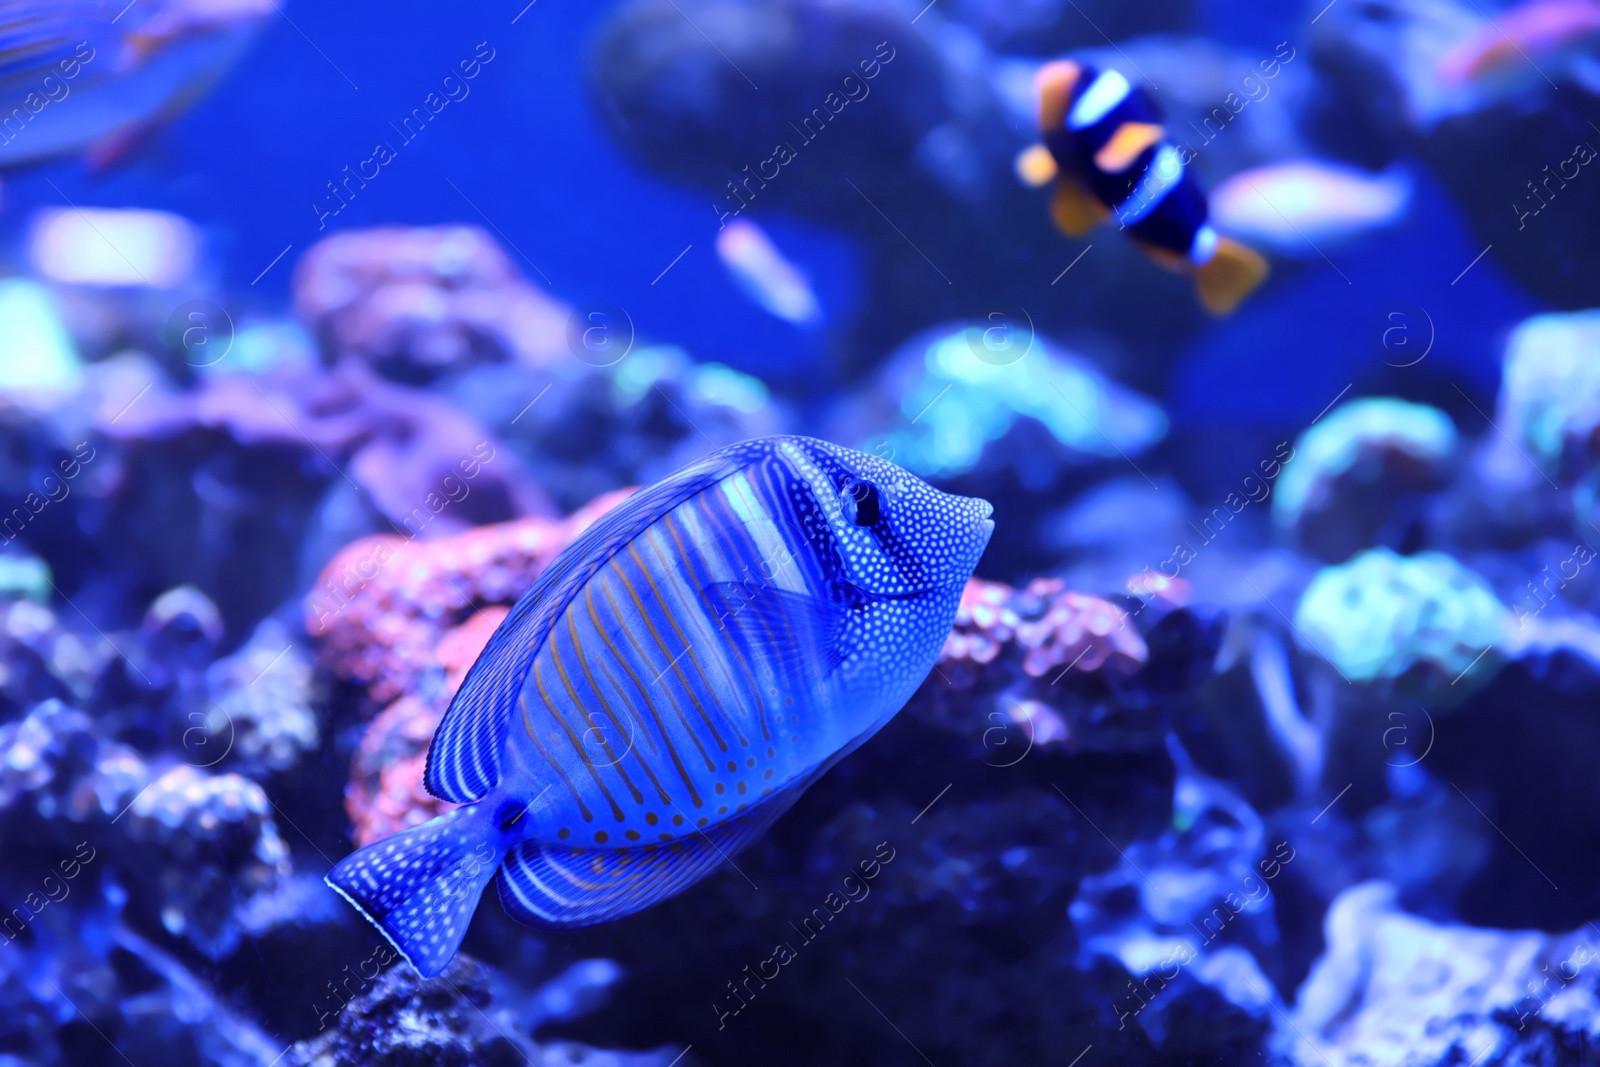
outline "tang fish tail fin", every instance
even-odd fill
[[[686,890],[760,837],[798,798],[817,773],[787,785],[745,813],[676,840],[622,849],[591,849],[551,845],[529,840],[509,850],[497,880],[503,908],[521,923],[540,928],[560,928],[593,925],[630,915]]]
[[[440,973],[457,951],[483,891],[504,857],[504,845],[487,803],[457,808],[420,826],[408,829],[357,851],[337,864],[323,880],[370,921],[423,978]]]
[[[1254,250],[1227,237],[1221,237],[1213,255],[1207,262],[1194,270],[1197,293],[1202,304],[1215,316],[1229,315],[1268,276],[1270,269],[1266,259]]]
[[[1097,225],[1109,217],[1110,212],[1080,180],[1068,174],[1062,174],[1058,179],[1050,207],[1052,220],[1061,231],[1071,237],[1081,237],[1087,234]]]

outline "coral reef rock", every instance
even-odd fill
[[[1325,923],[1327,950],[1299,990],[1295,1009],[1276,1036],[1295,1067],[1433,1067],[1462,1063],[1506,1067],[1515,1064],[1576,1063],[1597,1030],[1597,939],[1590,927],[1566,935],[1435,925],[1397,910],[1392,887],[1384,883],[1366,883],[1348,890],[1333,902]]]

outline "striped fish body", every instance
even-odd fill
[[[1152,259],[1170,269],[1194,274],[1200,299],[1214,313],[1227,314],[1267,276],[1267,264],[1256,252],[1219,235],[1208,223],[1209,209],[1206,195],[1188,169],[1184,151],[1168,140],[1159,109],[1149,95],[1115,70],[1101,70],[1071,61],[1058,61],[1042,66],[1038,77],[1042,147],[1030,150],[1019,163],[1027,179],[1036,183],[1057,179],[1052,211],[1059,226],[1070,235],[1079,236],[1103,219],[1112,218]]]
[[[328,877],[425,974],[443,966],[458,943],[473,901],[497,871],[501,902],[514,917],[537,926],[577,926],[629,914],[689,886],[762,833],[818,777],[887,722],[927,675],[948,631],[963,587],[993,530],[986,502],[939,493],[892,464],[816,440],[778,436],[726,448],[626,501],[568,548],[519,602],[469,673],[430,748],[427,784],[432,793],[468,806],[353,855]]]
[[[897,599],[875,603],[849,588],[827,553],[808,550],[827,530],[809,514],[811,489],[779,452],[769,460],[738,471],[686,499],[647,527],[597,570],[557,619],[522,688],[508,748],[516,770],[502,777],[512,794],[533,794],[554,783],[529,832],[544,841],[612,848],[697,834],[811,774],[888,720],[927,672],[927,645],[943,640],[942,615],[954,612],[955,587],[930,596],[921,635],[914,615]],[[913,628],[899,654],[904,667],[888,669],[864,650],[867,629],[897,621]],[[840,606],[830,641],[828,613]]]

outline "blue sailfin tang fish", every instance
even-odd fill
[[[267,17],[279,12],[276,0],[138,0],[134,3],[107,3],[102,0],[0,0],[0,170],[82,152],[98,168],[126,157],[150,132],[174,119],[209,90],[240,55]]]
[[[883,727],[923,681],[944,642],[962,591],[994,529],[988,502],[941,493],[890,462],[806,437],[770,437],[723,448],[623,502],[562,551],[518,602],[471,668],[431,741],[425,779],[430,793],[465,806],[361,850],[336,865],[326,881],[377,926],[422,976],[437,974],[455,954],[481,893],[493,878],[506,912],[530,926],[559,928],[599,923],[637,912],[692,885],[760,836],[820,775]]]
[[[1131,85],[1121,73],[1063,60],[1045,64],[1036,76],[1042,144],[1029,149],[1018,159],[1018,173],[1031,185],[1056,184],[1050,212],[1057,226],[1070,236],[1081,236],[1111,217],[1158,265],[1193,276],[1200,302],[1215,315],[1229,314],[1268,274],[1267,262],[1258,253],[1216,232],[1209,224],[1207,197],[1188,170],[1184,150],[1169,141],[1158,107],[1142,89]]]

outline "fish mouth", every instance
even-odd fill
[[[990,502],[978,498],[978,502],[982,505],[982,512],[976,525],[981,535],[982,544],[985,548],[995,529],[995,522],[993,518],[994,508]]]

